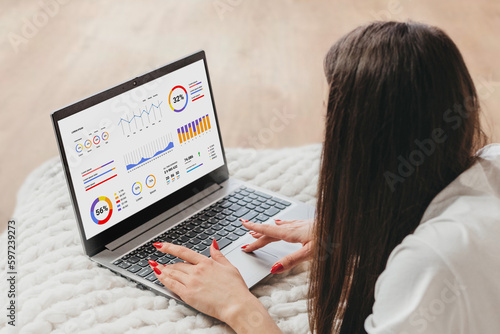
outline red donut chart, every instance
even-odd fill
[[[170,92],[169,97],[169,104],[171,108],[174,112],[182,112],[186,107],[188,103],[188,94],[186,89],[182,86],[178,85],[179,86],[175,86]],[[182,99],[185,99],[185,103],[183,107],[180,109],[176,109],[172,104],[171,98],[172,94],[176,89],[180,89],[184,91],[185,96],[180,95],[179,97]],[[180,101],[178,100],[179,101],[174,101],[174,103]],[[176,98],[174,95],[174,99]]]
[[[113,209],[113,207],[111,202],[108,197],[103,196],[99,196],[93,203],[90,210],[92,220],[98,225],[102,225],[109,221],[112,215]],[[100,207],[96,211],[95,209],[97,205],[101,201],[105,202],[105,206]],[[106,213],[107,211],[107,213],[106,217],[102,218],[100,216]]]

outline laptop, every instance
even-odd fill
[[[255,240],[241,224],[241,219],[267,224],[274,224],[274,219],[308,219],[314,216],[314,208],[308,205],[230,177],[227,164],[204,51],[200,51],[56,111],[51,115],[63,166],[84,250],[91,260],[136,283],[139,287],[181,301],[179,297],[167,289],[157,280],[148,263],[150,258],[164,265],[183,261],[171,255],[159,252],[152,244],[156,242],[169,242],[185,246],[209,257],[209,249],[212,239],[216,239],[222,252],[239,271],[249,288],[270,274],[270,268],[280,258],[300,248],[301,244],[292,244],[281,241],[270,244],[252,253],[244,253],[239,247]]]

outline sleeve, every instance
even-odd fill
[[[404,239],[402,243],[395,248],[390,256],[385,270],[378,278],[375,288],[375,301],[372,312],[365,321],[365,329],[369,334],[390,333],[400,334],[419,333],[437,333],[441,334],[452,333],[463,333],[466,314],[464,310],[464,289],[459,277],[454,275],[447,264],[446,258],[433,248],[414,235],[410,235]]]

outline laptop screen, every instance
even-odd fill
[[[223,153],[205,63],[201,59],[125,92],[75,113],[58,121],[60,140],[67,162],[67,175],[71,182],[86,240],[96,236],[180,189],[224,165]]]

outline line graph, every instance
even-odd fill
[[[124,160],[126,167],[127,171],[134,169],[168,152],[175,147],[174,145],[171,134],[167,134],[129,153],[124,156]]]
[[[160,122],[163,116],[161,107],[164,102],[159,100],[155,102],[151,102],[137,112],[133,112],[132,115],[126,114],[121,117],[117,125],[120,126],[124,135],[128,135],[135,134]]]

